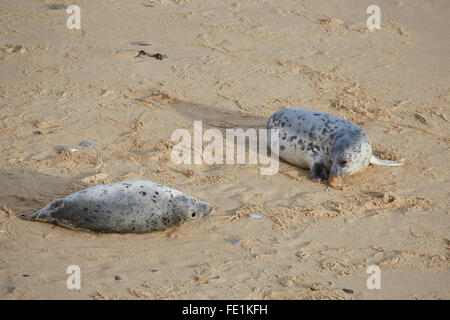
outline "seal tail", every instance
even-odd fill
[[[377,158],[374,156],[372,156],[370,162],[370,164],[388,166],[399,166],[403,165],[403,162],[399,162],[395,161],[381,159]]]

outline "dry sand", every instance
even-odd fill
[[[1,0],[0,7],[0,299],[240,299],[449,299],[450,284],[449,259],[450,65],[450,3],[446,0],[376,1],[381,9],[381,30],[371,32],[366,29],[366,9],[373,1],[164,0],[158,1],[99,0],[93,1]],[[205,128],[260,127],[273,112],[286,107],[299,107],[332,113],[358,123],[368,133],[380,158],[407,159],[403,167],[373,167],[347,179],[343,190],[331,189],[325,184],[311,182],[306,171],[282,162],[277,175],[261,176],[257,165],[174,165],[171,161],[171,133],[178,128],[193,129],[193,120],[203,120]],[[210,202],[215,207],[212,216],[163,232],[139,235],[101,235],[73,231],[48,224],[20,220],[16,215],[42,207],[51,200],[92,185],[145,177]],[[67,290],[65,270],[70,264],[81,267],[82,290]],[[62,4],[81,6],[81,31],[65,28],[68,15]],[[366,267],[375,264],[381,267],[381,290],[368,290]],[[93,144],[74,153],[57,151],[65,146],[75,146],[85,139]],[[167,59],[136,57],[138,50],[168,55]],[[247,217],[251,213],[263,215],[263,221]],[[135,42],[148,42],[142,47]]]

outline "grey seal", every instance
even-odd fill
[[[403,163],[379,159],[373,156],[371,143],[367,134],[357,125],[349,121],[327,113],[316,111],[291,108],[278,111],[269,118],[266,129],[279,129],[280,141],[279,157],[284,160],[305,169],[310,169],[310,175],[313,180],[327,180],[330,176],[330,183],[343,177],[357,173],[367,168],[370,163],[379,165],[398,166]]]
[[[54,200],[43,208],[34,212],[21,215],[20,217],[27,220],[49,222],[71,229],[90,231],[101,233],[143,233],[164,230],[169,227],[179,225],[188,219],[201,218],[208,215],[212,209],[211,205],[206,202],[197,200],[177,190],[146,180],[133,180],[91,187],[72,194],[64,198]]]

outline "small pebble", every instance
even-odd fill
[[[234,239],[232,240],[231,241],[232,245],[235,245],[240,243],[240,240],[238,239]]]
[[[29,277],[31,276],[27,274],[23,274],[23,277]]]
[[[34,131],[33,134],[37,135],[41,135],[43,133],[40,131]]]
[[[79,145],[79,146],[88,147],[91,145],[91,142],[87,141],[82,141]]]
[[[130,43],[133,45],[144,46],[149,46],[152,44],[144,41],[140,41],[142,42],[134,42]]]
[[[345,293],[352,294],[354,293],[354,291],[350,289],[346,289],[344,288],[343,290]]]
[[[249,218],[250,217],[254,219],[262,220],[263,218],[261,215],[257,214],[249,214]]]
[[[188,170],[190,169],[186,170],[186,175],[189,177],[191,177],[195,175],[195,171],[193,170]]]
[[[120,276],[118,275],[116,275],[115,278],[115,280],[122,280]]]
[[[330,178],[329,183],[332,188],[341,189],[342,191],[343,185],[343,180],[340,176],[336,175],[332,175]]]
[[[311,285],[310,288],[311,291],[316,291],[320,290],[320,285],[316,283],[315,283]]]

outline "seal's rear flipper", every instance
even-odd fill
[[[45,207],[44,209],[33,211],[35,212],[27,213],[19,215],[20,218],[25,220],[34,221],[49,222],[53,222],[54,220],[49,214],[49,212],[45,210]]]
[[[39,210],[35,210],[34,212],[22,214],[19,217],[25,220],[36,221],[49,222],[53,222],[54,220],[52,217],[52,213],[56,212],[64,207],[64,204],[63,199],[56,199],[43,208]]]
[[[399,166],[403,165],[403,162],[392,161],[390,160],[385,160],[377,158],[374,156],[372,156],[370,162],[370,164],[388,166]]]
[[[25,220],[36,221],[36,218],[39,212],[39,210],[36,210],[36,211],[29,213],[27,213],[19,215],[20,218]]]

